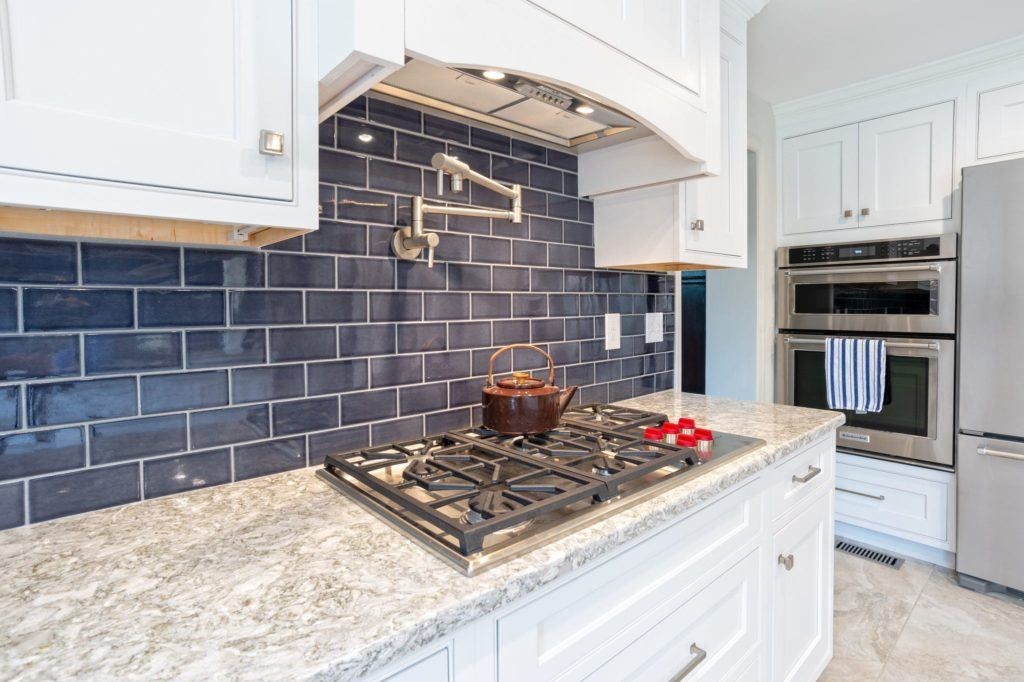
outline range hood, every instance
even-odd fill
[[[597,98],[518,74],[439,66],[414,58],[372,88],[389,96],[438,109],[512,132],[536,138],[568,148],[597,148],[614,136],[616,142],[648,136],[652,133],[630,117],[603,103]]]

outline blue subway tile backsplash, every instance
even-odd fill
[[[643,343],[643,313],[673,311],[672,276],[594,269],[592,202],[579,198],[576,156],[427,110],[362,96],[320,126],[320,230],[258,250],[138,245],[0,237],[0,529],[316,464],[330,453],[467,426],[473,421],[491,355],[505,343],[537,343],[556,359],[558,382],[582,385],[579,401],[613,400],[671,387],[673,333],[668,319],[665,342]],[[390,251],[395,228],[409,226],[411,194],[436,195],[433,153],[454,154],[478,171],[523,187],[523,223],[472,217],[427,216],[427,228],[441,233],[433,270],[422,259],[399,262]],[[506,208],[506,198],[468,182],[460,193],[444,192],[444,201]],[[497,358],[494,371],[544,371],[544,357],[518,349]],[[602,314],[622,312],[623,340],[620,350],[604,350]]]

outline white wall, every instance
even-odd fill
[[[764,402],[774,402],[774,352],[776,331],[775,308],[775,289],[777,230],[777,150],[775,117],[770,103],[748,92],[748,148],[755,152],[756,158],[758,195],[757,200],[757,284],[756,288],[757,312],[756,348],[757,366],[756,372],[757,400]]]

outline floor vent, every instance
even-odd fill
[[[866,546],[851,542],[841,538],[836,539],[835,549],[874,562],[896,569],[898,569],[903,565],[905,560],[882,551]]]

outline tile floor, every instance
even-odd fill
[[[958,587],[953,571],[908,559],[901,569],[896,570],[843,553],[836,552],[834,658],[821,679],[847,681],[884,680],[1024,680],[1024,600],[1002,595],[983,595]]]

